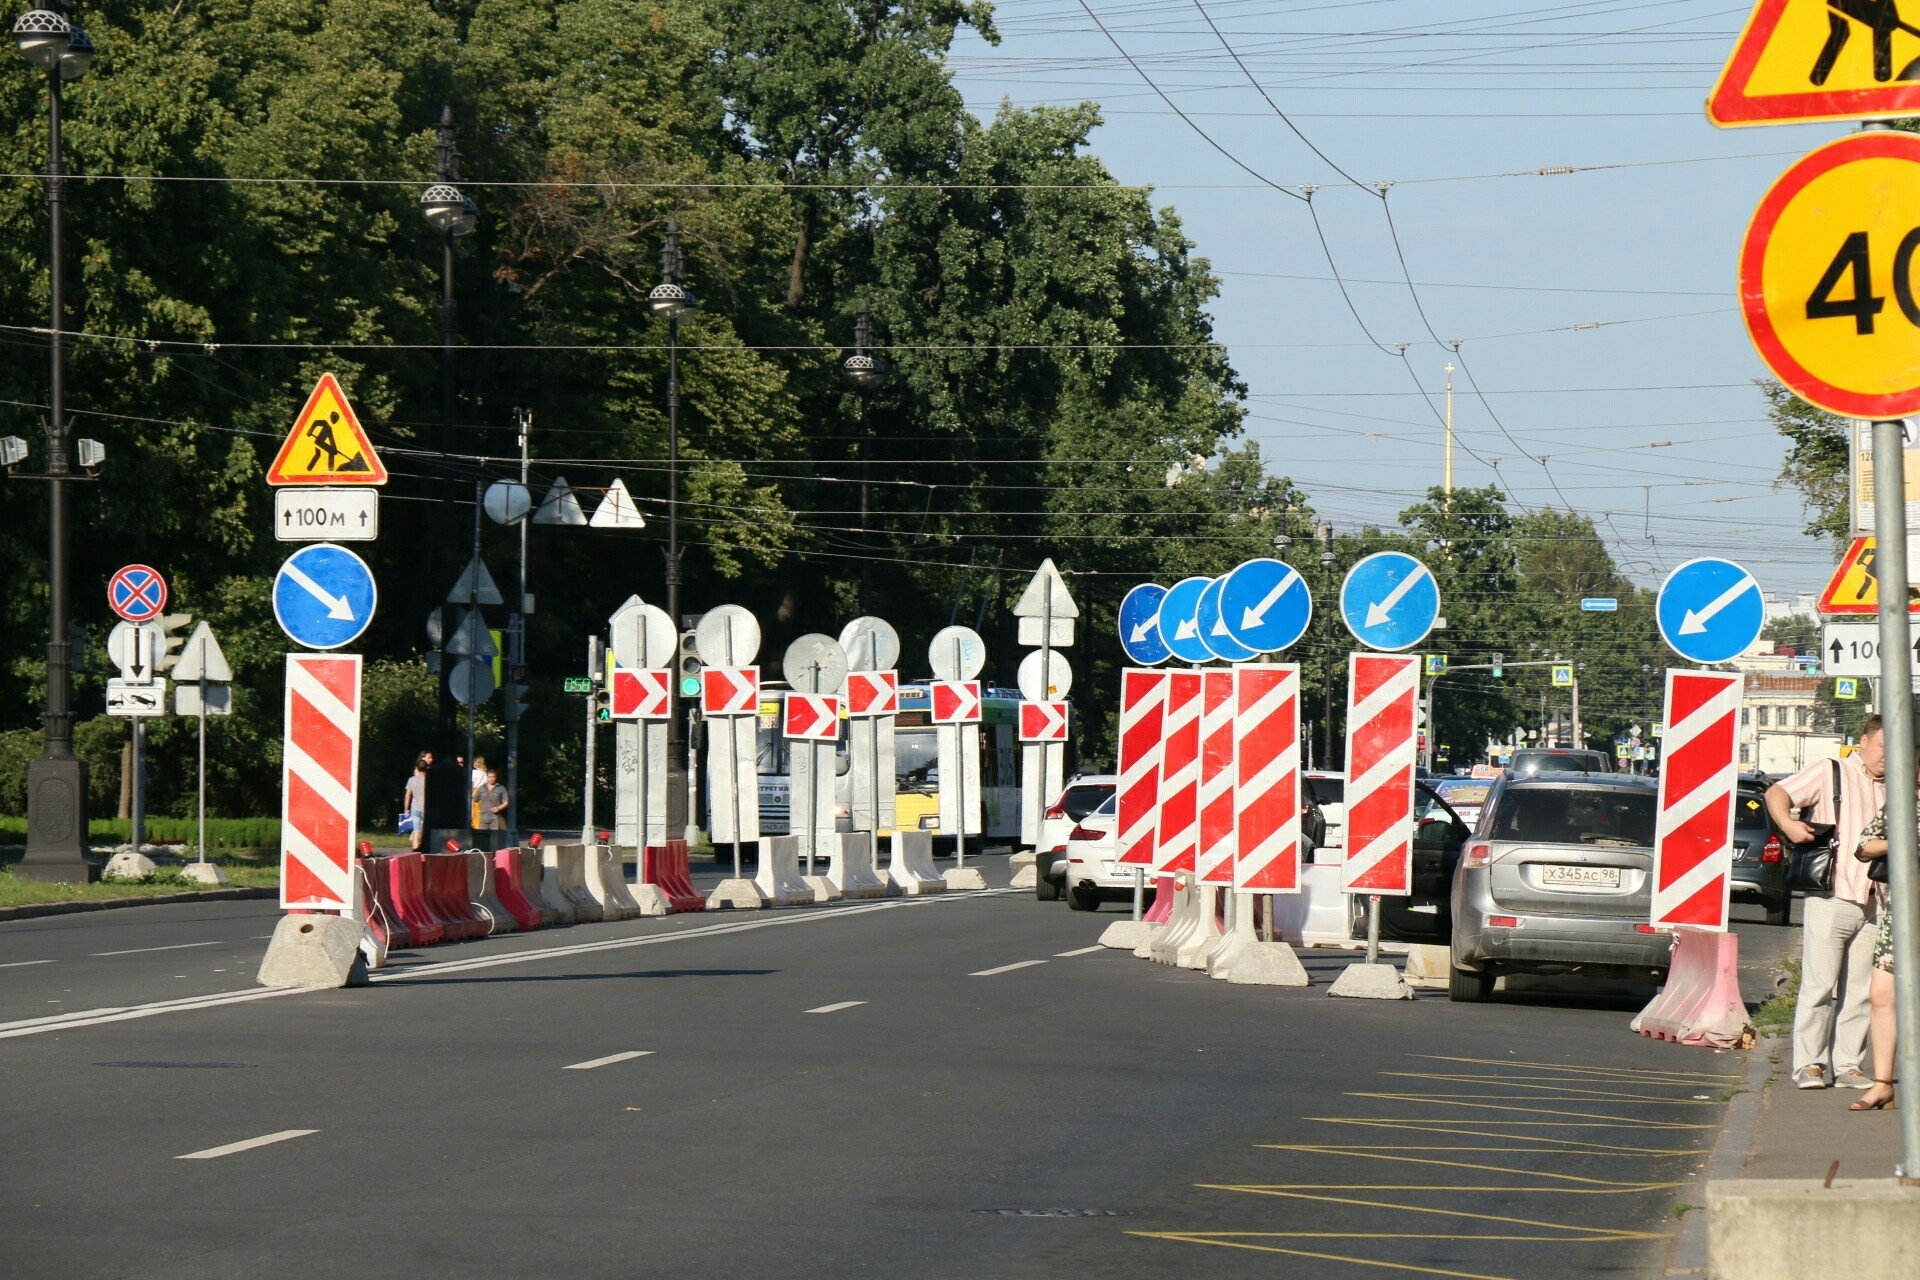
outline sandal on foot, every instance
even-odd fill
[[[1866,1094],[1857,1101],[1851,1104],[1848,1109],[1856,1112],[1875,1111],[1892,1107],[1896,1101],[1892,1081],[1876,1079]],[[1886,1091],[1884,1095],[1877,1096],[1883,1087]]]

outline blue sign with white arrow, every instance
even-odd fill
[[[1759,584],[1747,570],[1732,561],[1708,557],[1684,562],[1669,575],[1658,595],[1656,621],[1665,642],[1683,659],[1704,664],[1728,661],[1755,644],[1765,624],[1764,602]]]
[[[1216,657],[1229,662],[1245,662],[1257,656],[1256,652],[1235,640],[1227,627],[1222,608],[1222,591],[1227,578],[1223,577],[1212,580],[1201,593],[1197,614],[1200,638],[1204,646]]]
[[[1162,639],[1174,656],[1184,662],[1198,664],[1214,661],[1215,656],[1201,639],[1198,613],[1201,595],[1213,579],[1198,576],[1184,579],[1170,588],[1160,607],[1159,624]]]
[[[1157,584],[1145,583],[1132,588],[1123,599],[1118,612],[1118,625],[1121,647],[1128,660],[1143,666],[1153,666],[1165,662],[1172,656],[1159,632],[1159,611],[1168,590]]]
[[[1368,648],[1391,652],[1409,649],[1425,639],[1438,620],[1440,605],[1437,583],[1428,567],[1412,556],[1398,551],[1381,551],[1361,559],[1349,572],[1341,588],[1340,606],[1343,619],[1350,632]]]
[[[378,600],[374,577],[367,565],[351,550],[329,543],[315,543],[301,549],[288,558],[277,574],[273,589],[273,605],[277,622],[291,639],[309,649],[334,650],[357,639],[369,626]]]
[[[1312,619],[1312,601],[1305,581],[1296,570],[1281,561],[1262,558],[1243,563],[1221,579],[1220,610],[1227,633],[1238,644],[1257,653],[1273,653],[1286,649],[1303,637]]]

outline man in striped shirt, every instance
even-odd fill
[[[1833,763],[1822,759],[1767,789],[1767,808],[1782,836],[1799,845],[1815,838],[1809,821],[1835,824],[1838,838],[1832,892],[1806,895],[1803,921],[1801,982],[1795,1017],[1793,1082],[1798,1088],[1868,1088],[1872,1077],[1862,1069],[1869,1024],[1869,984],[1881,902],[1866,865],[1852,856],[1868,823],[1885,805],[1885,745],[1880,716],[1868,716],[1857,749],[1839,762],[1840,796],[1835,806]]]

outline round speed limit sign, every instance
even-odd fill
[[[1851,135],[1817,149],[1795,164],[1773,184],[1749,223],[1740,259],[1740,296],[1748,331],[1761,356],[1782,382],[1813,404],[1845,416],[1867,419],[1902,418],[1920,411],[1920,136],[1901,132],[1875,131]]]

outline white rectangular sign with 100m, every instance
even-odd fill
[[[1880,673],[1879,652],[1879,628],[1877,623],[1829,623],[1823,626],[1821,638],[1822,675],[1834,677],[1878,677]],[[1910,643],[1916,648],[1916,656],[1920,658],[1920,619],[1910,623]]]
[[[330,541],[335,542],[372,541],[378,537],[378,492],[372,489],[287,487],[274,490],[274,527],[276,540],[300,542]]]

